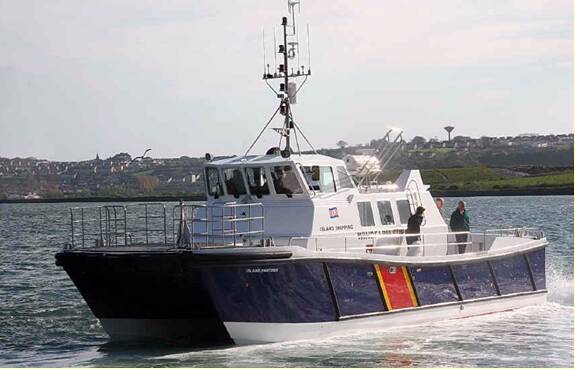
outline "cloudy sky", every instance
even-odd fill
[[[209,151],[215,155],[240,153],[247,148],[276,107],[276,99],[262,82],[262,29],[266,31],[268,59],[272,59],[273,31],[287,11],[286,0],[205,1],[201,0],[0,0],[0,157],[35,157],[56,160],[78,160],[124,152],[136,155],[151,147],[153,157],[197,156]],[[573,12],[571,0],[386,0],[302,0],[300,23],[310,23],[312,77],[301,91],[294,109],[296,120],[316,147],[333,147],[339,139],[358,144],[383,135],[389,126],[403,127],[407,136],[444,137],[443,125],[455,125],[455,135],[512,135],[529,132],[544,133],[573,133]],[[262,151],[277,142],[277,135],[270,131],[256,151]]]

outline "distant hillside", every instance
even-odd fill
[[[427,140],[419,136],[404,144],[389,164],[380,180],[390,179],[402,169],[422,169],[424,180],[438,190],[446,191],[461,190],[483,190],[543,188],[567,188],[573,185],[573,134],[563,135],[469,138],[459,136],[450,141]],[[121,153],[106,159],[95,159],[77,162],[55,162],[30,158],[0,158],[0,199],[69,198],[129,198],[163,196],[190,196],[203,193],[202,165],[205,159],[187,157],[158,159],[148,157],[132,158],[128,153]],[[368,144],[350,146],[342,140],[336,144],[340,147],[317,150],[323,154],[338,158],[348,154],[373,154],[377,148],[385,149],[387,143],[380,139],[374,139]]]
[[[20,159],[10,159],[0,158],[0,199],[38,198],[128,197],[151,196],[179,196],[194,193],[203,193],[203,183],[201,176],[203,159],[184,157],[170,159],[142,158],[132,159],[130,155],[122,153],[103,160],[98,157],[92,160],[77,162],[54,162],[32,158]]]
[[[432,191],[438,191],[443,193],[453,191],[497,191],[514,189],[518,190],[562,188],[572,193],[574,178],[573,168],[566,168],[520,167],[512,169],[481,167],[469,167],[465,168],[421,169],[423,182],[431,186]],[[402,170],[388,170],[381,178],[382,182],[395,180]]]
[[[483,137],[478,139],[455,137],[452,142],[444,141],[428,141],[421,137],[415,137],[411,142],[405,142],[402,148],[390,163],[388,168],[411,168],[424,169],[477,166],[484,166],[506,168],[521,166],[548,167],[573,167],[573,134],[568,135],[552,135],[544,136],[499,138]],[[340,158],[347,154],[355,154],[377,149],[381,144],[381,140],[373,140],[367,145],[340,145],[340,149],[325,149],[319,150],[322,154]],[[385,142],[381,150],[385,150]]]
[[[457,167],[482,166],[505,168],[510,168],[520,166],[551,167],[573,167],[573,146],[565,148],[532,148],[510,149],[491,149],[462,151],[437,149],[430,151],[402,151],[391,164],[391,168],[415,168],[424,169]]]

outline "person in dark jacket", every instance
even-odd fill
[[[414,214],[408,219],[408,223],[407,227],[406,234],[420,234],[420,227],[422,223],[424,218],[423,214],[425,210],[423,207],[419,206],[416,210],[415,214]],[[419,235],[415,236],[406,236],[406,244],[410,245],[420,240],[420,236]]]
[[[465,208],[465,204],[463,201],[459,201],[457,209],[452,213],[450,220],[450,225],[451,231],[456,232],[469,232],[470,228],[470,222],[469,217]],[[465,253],[467,240],[468,240],[468,234],[456,234],[455,237],[458,244],[458,253],[460,254]]]

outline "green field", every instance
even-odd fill
[[[572,187],[574,175],[573,170],[557,171],[536,175],[520,176],[516,175],[512,172],[494,168],[482,167],[470,167],[466,168],[455,168],[427,169],[421,170],[421,172],[424,183],[431,185],[431,189],[436,190],[454,190],[479,191],[505,189],[520,189],[531,188]],[[385,181],[394,181],[399,175],[401,171],[395,170],[389,170],[381,177]]]

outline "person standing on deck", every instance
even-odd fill
[[[442,197],[438,197],[435,199],[436,207],[441,211],[442,211],[444,206],[444,199]]]
[[[464,201],[459,201],[457,209],[452,213],[449,224],[451,231],[456,232],[469,232],[470,228],[470,220],[466,210]],[[460,254],[465,253],[466,249],[466,244],[468,240],[468,234],[456,234],[455,236],[458,248],[458,253]]]
[[[444,199],[441,197],[437,197],[435,200],[436,207],[437,207],[443,219],[444,215],[443,209],[444,207]]]
[[[420,234],[421,232],[420,228],[424,218],[423,214],[426,209],[420,206],[416,210],[416,212],[408,220],[408,225],[405,234],[414,234],[414,236],[406,236],[406,241],[407,245],[418,244],[421,238]],[[408,247],[407,256],[413,256],[418,255],[420,248],[418,247]]]

